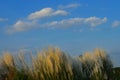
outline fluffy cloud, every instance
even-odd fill
[[[106,17],[102,18],[96,17],[90,17],[86,18],[76,18],[64,19],[60,21],[45,22],[45,23],[36,22],[35,20],[25,21],[18,20],[10,29],[9,28],[7,32],[12,33],[25,31],[37,28],[65,28],[79,26],[84,26],[95,27],[100,25],[106,22],[107,20],[107,18]]]
[[[106,22],[107,20],[107,18],[105,16],[103,19],[96,17],[90,17],[85,19],[84,18],[84,23],[87,24],[88,24],[93,27],[100,25]]]
[[[67,27],[66,28],[78,26],[78,27],[83,26],[87,26],[91,28],[93,28],[102,24],[104,24],[107,20],[107,18],[106,17],[102,18],[96,17],[95,16],[86,18],[79,18],[81,17],[71,18],[66,19],[62,18],[64,19],[58,21],[57,20],[51,21],[51,19],[48,23],[48,19],[46,22],[41,20],[43,19],[43,18],[55,16],[62,16],[60,15],[64,16],[68,14],[68,12],[64,10],[58,9],[59,10],[55,10],[51,8],[44,8],[40,10],[32,13],[27,16],[24,20],[20,20],[16,21],[13,25],[9,26],[8,31],[7,29],[7,33],[12,33],[21,32],[34,29],[39,28],[63,28]],[[61,6],[61,8],[74,8],[80,6],[80,4],[72,4],[65,6]],[[2,21],[1,17],[0,20]]]
[[[79,4],[77,3],[73,3],[75,4],[63,5],[57,6],[61,9],[65,9],[70,8],[76,8],[82,5]]]
[[[36,28],[37,24],[37,22],[33,21],[23,21],[19,20],[7,30],[7,33],[12,33],[25,31],[35,28]]]
[[[120,26],[120,21],[115,21],[112,23],[112,27],[116,27]]]
[[[87,25],[85,26],[95,27],[104,23],[108,20],[107,19],[106,17],[102,18],[94,17],[90,17],[86,18],[72,18],[59,21],[55,21],[48,23],[44,24],[49,27],[51,26],[52,27],[58,27],[62,28],[63,27],[68,27],[79,26],[83,26]]]
[[[0,17],[0,22],[7,21],[9,19],[1,18]]]
[[[51,16],[62,15],[67,15],[69,13],[63,10],[57,10],[55,11],[54,9],[50,8],[43,8],[43,9],[30,14],[28,17],[29,20],[38,19]]]

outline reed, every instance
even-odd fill
[[[35,55],[33,56],[30,52],[29,57],[30,58],[29,62],[26,60],[24,52],[21,53],[16,56],[9,53],[8,52],[3,54],[4,55],[0,57],[0,80],[4,79],[7,80],[107,80],[105,79],[109,80],[112,79],[111,74],[112,76],[112,72],[109,71],[113,68],[112,62],[109,57],[104,50],[95,49],[93,52],[87,52],[85,53],[81,56],[73,57],[67,54],[66,54],[58,48],[51,48],[51,47],[46,50],[40,51],[37,52],[36,57]]]

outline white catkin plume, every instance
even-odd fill
[[[8,66],[12,66],[13,68],[14,64],[14,61],[13,56],[9,53],[4,53],[3,58],[4,63]]]

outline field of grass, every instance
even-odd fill
[[[93,52],[87,52],[82,55],[78,56],[71,56],[65,53],[58,48],[49,48],[46,50],[44,50],[40,52],[38,51],[36,55],[34,55],[31,53],[27,54],[27,58],[24,54],[25,53],[20,53],[16,55],[12,55],[12,54],[7,52],[3,54],[0,58],[0,80],[120,80],[120,72],[117,72],[118,70],[117,71],[113,69],[113,65],[112,62],[109,57],[104,50],[95,49]]]

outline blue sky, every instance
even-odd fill
[[[49,46],[53,46],[61,48],[64,51],[73,55],[77,55],[82,53],[86,51],[90,51],[94,49],[95,48],[101,48],[107,51],[114,59],[113,61],[114,61],[116,65],[120,65],[119,61],[120,61],[119,56],[120,58],[120,19],[119,15],[120,13],[119,9],[120,5],[119,6],[120,1],[118,0],[65,0],[15,0],[1,0],[0,3],[0,51],[1,53],[5,51],[15,51],[23,49],[25,50],[29,50],[40,49],[45,48]]]

